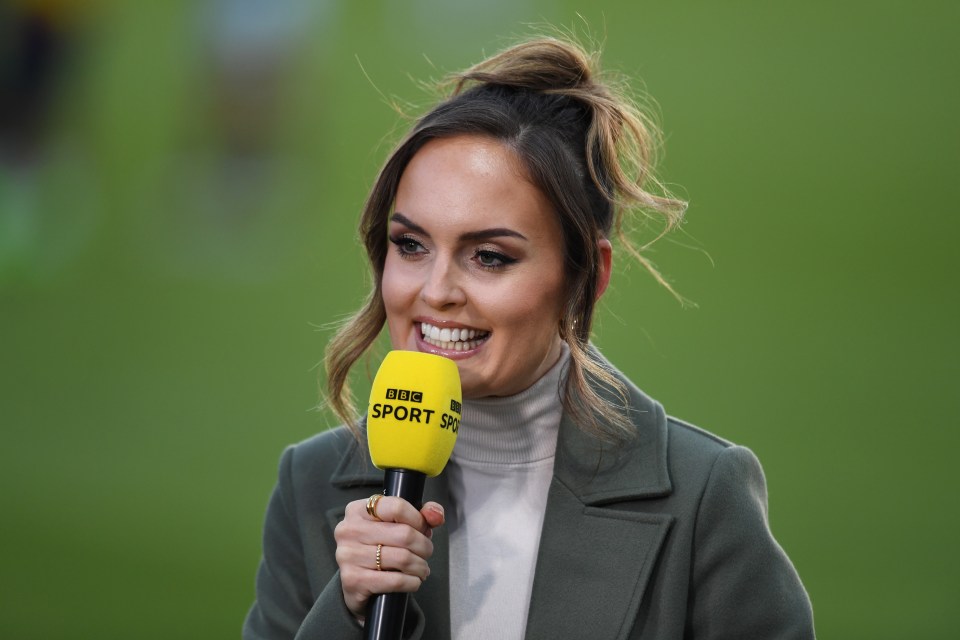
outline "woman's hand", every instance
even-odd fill
[[[363,617],[369,597],[374,594],[396,592],[415,592],[430,573],[427,561],[433,554],[432,529],[444,523],[444,512],[442,506],[434,502],[427,502],[419,512],[408,502],[400,498],[386,496],[377,500],[375,512],[380,520],[367,513],[366,500],[353,501],[347,505],[344,519],[336,527],[334,533],[337,544],[336,559],[339,566],[344,600],[349,610],[357,617]],[[382,545],[380,552],[380,571],[377,567],[378,545]]]

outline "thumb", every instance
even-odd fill
[[[445,515],[443,507],[439,503],[433,502],[427,502],[421,509],[421,514],[431,529],[444,524],[445,520]]]

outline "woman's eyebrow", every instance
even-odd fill
[[[391,221],[400,223],[417,233],[418,233],[428,237],[430,236],[424,228],[410,220],[400,212],[394,212],[391,217]]]
[[[466,232],[459,236],[460,240],[472,241],[483,240],[499,237],[515,237],[524,240],[528,240],[528,238],[522,234],[509,228],[499,227]],[[402,224],[415,232],[423,235],[429,237],[430,234],[422,227],[411,220],[399,212],[394,212],[391,217],[392,221]]]
[[[460,239],[470,241],[486,240],[491,238],[508,236],[518,238],[523,240],[527,240],[526,236],[518,232],[508,228],[492,228],[467,232],[460,235]]]

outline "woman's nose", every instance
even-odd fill
[[[441,310],[461,305],[466,301],[466,296],[460,282],[460,276],[451,260],[441,259],[433,262],[421,289],[420,295],[422,300],[435,309]]]

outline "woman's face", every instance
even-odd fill
[[[390,249],[385,262],[382,291],[393,348],[439,354],[454,360],[459,367],[464,397],[504,396],[522,392],[542,376],[559,358],[561,343],[558,330],[563,298],[564,264],[562,233],[555,214],[545,196],[525,178],[523,169],[511,150],[495,140],[474,135],[430,140],[412,159],[401,177],[389,226]]]

